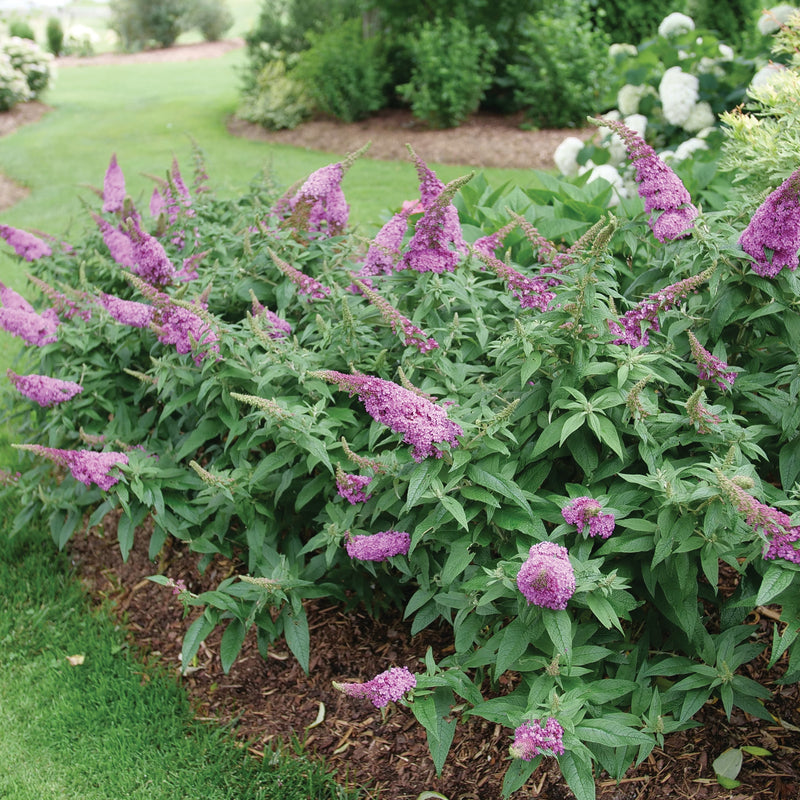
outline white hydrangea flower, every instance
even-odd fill
[[[694,133],[714,125],[716,121],[716,117],[709,103],[704,100],[695,104],[682,126],[687,132]]]
[[[785,69],[783,65],[776,63],[770,63],[757,71],[751,80],[749,87],[750,90],[758,88],[767,85]]]
[[[799,9],[789,4],[782,4],[763,11],[757,23],[757,28],[762,35],[770,35],[776,33],[780,28],[781,24],[785,24],[794,12]]]
[[[634,56],[638,55],[638,50],[635,45],[623,43],[614,43],[609,46],[609,56],[613,58],[622,55]]]
[[[573,177],[578,174],[579,166],[577,160],[577,156],[584,146],[584,142],[581,139],[571,136],[566,138],[559,144],[554,153],[554,161],[556,166],[563,175],[569,177]]]
[[[623,116],[637,113],[640,101],[647,91],[648,87],[641,85],[625,84],[619,89],[617,97],[617,103],[620,111]]]
[[[728,45],[724,43],[720,43],[718,47],[721,59],[724,61],[730,61],[734,60],[735,55],[733,49]]]
[[[695,24],[692,18],[684,14],[677,12],[673,12],[663,19],[658,28],[659,35],[667,38],[689,32],[695,29]]]
[[[665,120],[673,125],[683,125],[699,98],[699,81],[697,77],[681,70],[679,66],[668,68],[664,74],[659,85],[659,95]]]
[[[693,137],[679,144],[673,155],[673,160],[677,163],[685,160],[699,150],[708,150],[708,145],[704,140],[697,137]]]
[[[620,200],[627,197],[627,191],[622,177],[617,169],[610,164],[596,165],[590,159],[585,166],[580,169],[580,174],[591,173],[587,180],[588,184],[599,178],[606,180],[612,187],[612,196],[609,202],[609,207],[613,207],[619,204]]]
[[[625,125],[636,133],[642,138],[645,138],[645,134],[647,129],[648,121],[647,117],[641,114],[632,114],[625,117],[624,122]]]

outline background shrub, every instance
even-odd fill
[[[621,43],[633,43],[641,41],[651,35],[663,18],[672,11],[685,12],[685,0],[668,0],[664,3],[644,2],[640,0],[588,0],[593,25],[606,32],[612,42]]]
[[[607,53],[609,40],[607,35],[594,27],[589,17],[589,6],[580,0],[569,0],[554,10],[541,11],[525,18],[518,32],[518,47],[507,69],[514,86],[514,95],[517,106],[524,110],[527,119],[542,127],[565,127],[571,125],[581,126],[584,118],[596,109],[609,82]]]
[[[14,19],[9,22],[8,28],[10,37],[17,37],[30,40],[31,41],[35,41],[35,34],[33,29],[27,21],[19,19]]]
[[[8,111],[20,102],[25,102],[33,97],[24,75],[14,67],[9,56],[0,49],[0,111]]]
[[[234,18],[225,0],[195,0],[190,3],[187,11],[182,21],[182,29],[187,30],[199,29],[205,41],[219,41],[234,23]]]
[[[386,101],[385,91],[390,75],[384,54],[381,40],[376,36],[368,37],[363,36],[361,19],[354,18],[325,33],[308,33],[309,48],[301,53],[294,75],[302,82],[308,95],[318,110],[345,122],[352,122],[366,117],[383,107]]]
[[[182,21],[189,7],[189,0],[111,0],[110,5],[111,16],[109,25],[118,35],[124,49],[128,50],[143,49],[154,46],[171,47],[182,31]]]
[[[26,99],[35,99],[46,89],[52,77],[52,55],[43,51],[34,41],[24,38],[12,37],[5,40],[0,40],[0,49],[8,58],[13,69],[23,77],[29,89],[29,95]]]
[[[472,29],[460,18],[442,18],[423,25],[416,35],[406,41],[411,56],[412,70],[409,82],[396,87],[401,97],[410,103],[414,116],[435,128],[455,127],[477,110],[491,81],[493,57],[497,46],[482,26]]]
[[[62,53],[64,41],[64,31],[60,20],[56,17],[50,17],[47,22],[46,33],[49,51],[56,57]]]
[[[294,76],[294,71],[287,69],[287,62],[298,59],[296,55],[285,56],[276,52],[273,57],[266,61],[254,82],[243,91],[242,102],[237,112],[239,116],[248,121],[259,124],[271,130],[292,129],[309,117],[312,112],[312,101],[305,88],[304,84]]]

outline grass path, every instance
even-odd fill
[[[0,797],[4,800],[212,800],[356,800],[356,791],[340,789],[319,764],[285,754],[262,762],[251,757],[223,729],[194,722],[187,698],[175,677],[142,665],[128,649],[124,636],[105,614],[92,612],[63,555],[55,555],[53,543],[46,534],[33,529],[11,540],[0,534],[0,714]],[[81,664],[71,665],[68,657],[81,656]]]

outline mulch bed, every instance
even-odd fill
[[[319,600],[307,604],[311,633],[311,673],[307,677],[281,641],[271,648],[267,660],[259,655],[252,630],[239,658],[227,676],[222,671],[219,658],[220,631],[212,634],[199,651],[197,667],[182,679],[199,718],[229,724],[255,756],[294,736],[305,742],[308,752],[319,754],[341,779],[367,786],[365,797],[386,800],[412,800],[425,790],[438,791],[451,800],[493,800],[501,797],[502,780],[509,760],[510,729],[471,717],[457,726],[453,747],[441,777],[437,778],[427,748],[425,733],[408,708],[394,706],[384,716],[367,701],[348,698],[332,689],[331,681],[366,680],[391,666],[408,666],[413,672],[422,669],[419,662],[430,646],[437,660],[453,650],[449,631],[427,630],[413,637],[400,612],[375,620],[359,609],[349,611]],[[708,703],[696,717],[703,727],[668,735],[664,749],[657,749],[619,784],[602,774],[597,781],[599,800],[672,800],[677,798],[743,800],[796,800],[800,794],[800,692],[797,685],[777,686],[782,664],[767,674],[765,658],[750,666],[748,675],[765,683],[775,694],[768,708],[782,723],[770,725],[736,710],[728,721],[718,703]],[[146,660],[155,660],[177,677],[183,635],[197,610],[185,618],[182,605],[170,590],[145,579],[156,572],[181,580],[195,593],[215,587],[222,579],[245,569],[224,559],[215,559],[203,574],[198,573],[197,558],[180,542],[167,543],[156,564],[147,559],[148,532],[139,530],[127,564],[122,562],[116,542],[114,518],[108,517],[103,528],[75,537],[69,548],[77,573],[96,602],[107,602],[128,628],[131,643]],[[710,764],[724,749],[745,745],[764,747],[774,755],[764,758],[746,755],[738,789],[727,791],[717,784]],[[546,759],[516,797],[536,796],[556,800],[572,798],[553,761]],[[770,626],[751,617],[764,637]],[[324,721],[313,726],[324,704]],[[507,682],[512,685],[516,676],[507,672]]]

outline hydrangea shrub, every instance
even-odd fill
[[[367,246],[348,228],[345,158],[280,195],[261,186],[234,200],[216,199],[199,164],[191,190],[175,164],[166,175],[173,201],[141,211],[119,194],[121,165],[112,161],[103,200],[81,241],[51,243],[33,260],[30,298],[3,290],[0,325],[28,336],[5,397],[19,429],[20,477],[4,482],[25,501],[15,527],[41,514],[62,547],[87,516],[90,527],[118,507],[118,541],[126,556],[145,516],[152,517],[151,558],[173,537],[200,555],[202,567],[217,553],[234,560],[237,572],[210,592],[180,596],[199,612],[184,635],[183,664],[217,625],[224,625],[220,661],[228,671],[252,626],[262,651],[281,636],[306,671],[313,643],[304,604],[313,598],[362,603],[375,614],[392,604],[404,610],[413,634],[433,625],[452,631],[452,651],[421,653],[416,671],[392,665],[364,682],[336,682],[352,702],[405,703],[427,731],[434,766],[442,771],[458,721],[476,715],[505,727],[506,795],[521,788],[544,758],[554,758],[578,800],[589,800],[602,772],[618,779],[713,699],[729,716],[735,707],[771,723],[770,692],[747,676],[746,666],[761,657],[783,682],[800,678],[800,506],[796,487],[800,471],[800,325],[796,311],[799,192],[795,175],[777,190],[771,214],[744,216],[742,198],[721,212],[700,212],[668,167],[651,168],[651,152],[635,132],[621,129],[634,160],[645,161],[635,195],[610,215],[611,186],[577,185],[537,172],[528,187],[491,188],[480,175],[447,186],[415,155],[421,195]],[[438,346],[423,348],[399,320],[415,325]],[[753,610],[765,604],[776,612],[758,622]],[[166,574],[154,579],[176,590]]]

